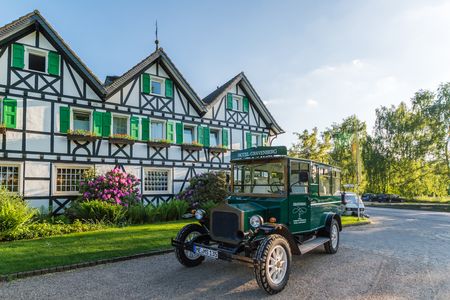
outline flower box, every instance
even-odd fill
[[[209,150],[209,152],[214,153],[226,153],[227,151],[227,149],[223,147],[210,147]]]
[[[147,141],[147,145],[150,147],[159,148],[169,148],[171,145],[172,144],[168,142],[158,141]]]
[[[110,137],[109,139],[109,143],[114,144],[131,145],[133,145],[135,142],[135,140],[133,139],[118,137]]]
[[[182,149],[190,151],[199,151],[204,147],[200,144],[183,144],[181,145]]]
[[[79,141],[84,142],[82,141],[93,142],[100,138],[100,137],[93,135],[88,135],[72,133],[68,133],[67,136],[68,139],[70,140]]]

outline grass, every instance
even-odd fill
[[[191,221],[177,221],[144,225],[132,226],[121,228],[110,228],[97,231],[71,234],[40,239],[30,240],[24,240],[0,243],[0,275],[60,266],[123,256],[170,248],[170,238],[175,237],[178,231],[185,225]]]
[[[369,224],[370,222],[370,220],[362,217],[358,220],[358,218],[354,216],[342,216],[341,219],[343,227],[352,225],[361,224]]]
[[[175,237],[179,230],[185,225],[192,222],[184,220],[146,225],[138,225],[119,228],[109,228],[96,231],[70,234],[39,239],[4,242],[0,242],[0,276],[14,273],[54,267],[130,255],[157,250],[171,249],[170,238]],[[358,223],[365,224],[369,220],[363,219],[358,221],[357,217],[343,216],[342,220],[343,226],[353,225]]]
[[[420,197],[416,197],[412,199],[408,199],[407,202],[412,203],[438,203],[443,204],[447,203],[450,204],[450,196],[437,197],[433,197],[421,196]]]

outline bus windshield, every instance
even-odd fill
[[[285,175],[285,171],[286,161],[277,161],[273,162],[255,162],[247,163],[243,162],[234,164],[233,175],[233,192],[237,194],[248,194],[281,195],[285,195],[285,184],[286,180]]]

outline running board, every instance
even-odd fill
[[[330,240],[330,238],[324,237],[316,237],[316,238],[303,244],[301,244],[299,245],[299,249],[302,255],[324,244]]]

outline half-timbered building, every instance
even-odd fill
[[[121,76],[108,76],[103,84],[69,47],[37,10],[0,28],[0,138],[0,185],[8,190],[18,192],[34,207],[47,207],[54,213],[60,213],[71,200],[78,195],[78,183],[84,170],[93,167],[102,172],[118,166],[142,179],[143,201],[156,204],[170,200],[174,194],[182,190],[191,177],[204,172],[228,169],[230,151],[268,144],[283,131],[269,112],[243,72],[239,74],[202,99],[195,92],[161,47]]]

